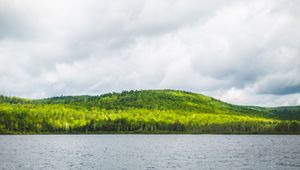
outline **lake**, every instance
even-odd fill
[[[300,169],[300,135],[15,135],[0,135],[0,169],[105,169],[126,169],[130,170],[135,169],[139,170],[142,169],[273,169]]]

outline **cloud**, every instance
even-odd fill
[[[13,95],[37,98],[61,95],[95,94],[132,89],[149,89],[172,88],[204,93],[226,101],[241,104],[274,105],[299,104],[300,82],[300,23],[299,2],[283,0],[273,1],[266,0],[260,1],[198,1],[194,0],[160,1],[141,0],[125,1],[76,1],[64,0],[59,2],[30,0],[31,1],[15,1],[1,0],[0,8],[0,93],[7,95]]]

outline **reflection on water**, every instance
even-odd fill
[[[40,135],[8,136],[0,136],[0,169],[129,169],[211,169],[300,169],[300,136],[294,135]]]

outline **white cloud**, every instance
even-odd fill
[[[161,1],[156,0],[112,1],[75,1],[65,0],[57,2],[32,0],[28,1],[18,1],[0,0],[0,93],[7,95],[14,95],[37,98],[56,95],[96,94],[129,89],[149,89],[172,88],[204,93],[232,103],[267,105],[299,104],[300,82],[300,56],[300,5],[298,1],[279,0],[275,1],[266,0],[248,1],[199,1],[195,0]]]

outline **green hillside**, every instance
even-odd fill
[[[300,133],[300,106],[282,107],[269,108],[250,106],[240,106],[229,104],[213,98],[199,94],[182,91],[170,90],[143,90],[139,91],[125,91],[121,93],[110,93],[98,96],[65,96],[36,100],[32,100],[13,97],[0,96],[0,133],[4,134],[13,133]]]

